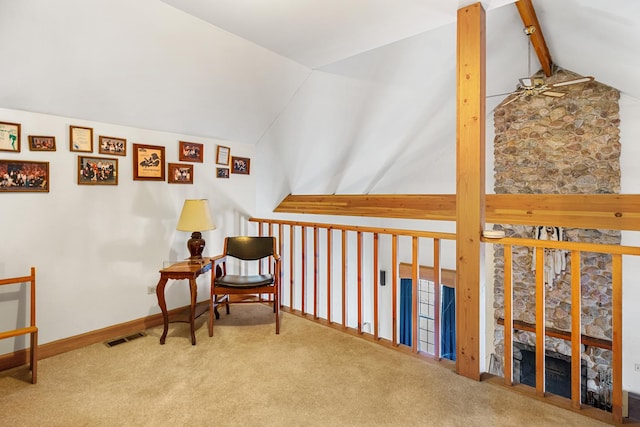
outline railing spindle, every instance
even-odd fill
[[[378,308],[379,304],[378,297],[379,275],[379,237],[378,233],[374,233],[373,238],[373,335],[375,339],[378,339],[378,321],[379,323],[378,315],[379,317]]]
[[[539,247],[535,249],[536,257],[536,347],[536,390],[538,395],[545,396],[545,309],[544,256],[545,258],[544,249]]]
[[[290,269],[290,285],[289,302],[289,306],[292,310],[294,307],[294,294],[295,272],[295,236],[295,226],[291,225],[289,227],[290,233],[289,237],[290,243],[289,259]]]
[[[313,301],[313,313],[314,319],[318,319],[318,312],[317,314],[318,306],[318,289],[319,271],[318,267],[319,257],[319,248],[318,227],[314,227],[313,231],[313,235],[314,243],[313,241],[314,253],[314,278]]]
[[[357,330],[360,335],[362,332],[362,308],[363,304],[362,297],[362,256],[363,252],[362,245],[362,232],[357,232]]]
[[[433,264],[434,302],[434,357],[438,360],[440,360],[440,336],[441,327],[440,304],[441,286],[440,249],[441,251],[440,239],[433,239]]]
[[[419,271],[418,246],[418,237],[413,236],[412,239],[412,351],[417,354],[418,350],[418,329],[419,325],[418,304],[419,297],[418,292]]]
[[[342,325],[345,329],[347,325],[346,320],[346,297],[347,275],[347,253],[346,230],[342,229],[342,266],[342,290],[341,288],[342,296],[342,302],[341,300],[342,308]]]
[[[581,253],[577,250],[572,250],[570,259],[571,263],[571,344],[572,351],[571,358],[571,398],[573,407],[579,409],[581,405],[581,312],[582,314],[581,305]]]
[[[331,290],[332,286],[332,260],[333,256],[332,249],[333,244],[332,237],[333,232],[330,226],[327,230],[327,320],[330,325],[332,322],[332,294]]]
[[[301,230],[301,272],[302,276],[301,281],[301,310],[302,314],[306,314],[306,293],[307,275],[306,271],[307,265],[307,227],[302,225]]]
[[[392,342],[393,346],[398,346],[397,321],[397,295],[399,271],[398,254],[398,235],[393,233],[392,238],[391,248],[392,256]]]
[[[504,380],[506,385],[513,385],[513,311],[512,307],[513,293],[513,268],[512,245],[504,245],[504,333]]]
[[[622,423],[623,419],[622,414],[623,405],[622,386],[622,331],[623,327],[622,318],[622,254],[612,254],[612,328],[613,332],[612,341],[612,404],[612,412],[613,420],[618,423]]]

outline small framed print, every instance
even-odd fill
[[[217,147],[216,160],[216,164],[221,165],[228,166],[229,164],[229,160],[230,148],[225,146],[218,145]]]
[[[165,147],[161,146],[146,145],[140,144],[133,144],[133,179],[138,180],[165,181]]]
[[[78,168],[77,183],[80,185],[118,185],[118,158],[111,158],[87,156],[78,156]]]
[[[76,126],[70,125],[70,151],[77,152],[93,152],[93,128]]]
[[[0,151],[19,152],[21,151],[21,145],[20,147],[21,139],[21,125],[18,123],[0,122]]]
[[[126,156],[126,139],[107,136],[99,136],[99,145],[98,152],[101,154],[106,154],[122,156]]]
[[[26,161],[6,160],[0,160],[0,193],[5,192],[49,192],[50,181],[49,174],[49,162]]]
[[[29,149],[32,151],[56,151],[56,147],[55,136],[35,136],[31,135],[28,137],[29,141]]]
[[[202,163],[204,158],[203,151],[204,149],[203,144],[183,141],[179,141],[179,160],[182,161],[197,162]]]
[[[183,184],[193,184],[193,165],[188,164],[168,163],[168,183]]]
[[[229,178],[229,169],[227,168],[216,168],[216,174],[217,178]]]
[[[250,159],[245,157],[241,157],[231,156],[231,173],[238,174],[243,174],[250,175]]]

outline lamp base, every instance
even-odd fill
[[[189,251],[190,255],[190,261],[193,262],[198,262],[198,263],[202,262],[202,253],[205,246],[205,241],[202,237],[201,232],[193,232],[190,239],[187,242],[187,247]]]

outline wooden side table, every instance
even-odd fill
[[[191,340],[193,346],[196,342],[194,324],[196,318],[208,310],[209,304],[208,300],[197,304],[197,287],[196,278],[202,274],[211,270],[211,265],[210,258],[203,258],[202,262],[196,263],[189,261],[178,262],[166,268],[160,270],[160,279],[156,287],[156,293],[159,305],[162,311],[164,328],[160,340],[160,344],[164,344],[168,331],[169,318],[165,298],[165,288],[169,279],[176,280],[181,280],[188,279],[191,298],[189,312],[185,315],[180,315],[172,316],[172,322],[186,322],[190,323]],[[216,310],[215,314],[218,319],[219,315]],[[216,306],[218,301],[214,305],[214,311]]]

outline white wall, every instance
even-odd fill
[[[50,163],[50,193],[0,193],[0,278],[26,276],[31,266],[37,267],[37,320],[41,344],[158,313],[159,309],[155,294],[147,295],[147,287],[156,284],[164,261],[183,259],[188,256],[186,242],[191,234],[174,230],[185,198],[208,198],[217,229],[202,233],[207,243],[205,255],[221,253],[223,236],[243,232],[243,218],[255,214],[255,174],[245,175],[232,174],[228,180],[215,178],[216,144],[230,146],[232,155],[250,157],[252,170],[261,160],[254,157],[253,145],[141,129],[0,108],[0,120],[22,123],[22,148],[20,153],[0,152],[1,159],[46,161]],[[127,138],[127,157],[107,156],[119,159],[118,186],[77,185],[77,153],[69,150],[69,125],[92,127],[94,131],[94,155],[99,157],[97,146],[98,134]],[[178,144],[179,140],[204,143],[204,163],[194,163],[194,185],[186,185],[147,181],[132,181],[132,143],[164,146],[167,162],[178,163]],[[24,300],[2,295],[0,299],[0,330],[14,329],[25,317]],[[167,301],[169,308],[188,305],[188,287],[184,281],[167,286]],[[51,135],[56,137],[57,150],[53,153],[28,150],[28,135]],[[27,337],[0,341],[0,355],[23,347]],[[207,275],[199,279],[200,299],[206,296]]]

